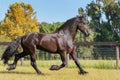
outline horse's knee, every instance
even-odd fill
[[[67,62],[63,62],[62,67],[65,67],[67,64]]]
[[[37,64],[35,62],[31,62],[31,66],[35,66]]]
[[[31,62],[31,66],[35,65],[33,64],[35,63]]]
[[[18,60],[19,58],[18,54],[15,54],[15,60]]]

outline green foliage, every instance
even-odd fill
[[[84,14],[87,14],[87,17],[89,25],[92,30],[94,35],[93,40],[96,42],[111,42],[120,41],[120,3],[118,1],[114,0],[95,0],[93,1],[89,4],[87,5],[85,10],[83,10],[84,12]],[[93,53],[93,55],[97,55],[97,57],[102,56],[102,55],[101,51],[99,54],[97,50],[97,53]],[[97,49],[98,51],[100,47],[97,47],[93,49],[99,48]],[[107,53],[105,54],[111,54],[109,53],[105,52]],[[80,9],[82,10],[83,9],[79,8]],[[80,13],[79,11],[78,13]]]
[[[84,12],[83,8],[79,8],[78,11],[79,14],[83,15],[84,13]]]
[[[120,23],[119,24],[120,20],[120,4],[115,0],[96,0],[94,1],[93,1],[89,4],[87,5],[85,11],[84,9],[84,13],[88,15],[88,19],[90,27],[94,30],[92,31],[95,31],[96,35],[96,37],[94,37],[94,41],[119,41],[120,39],[118,35],[116,34],[120,34],[119,33],[115,31],[115,29],[120,30],[120,25],[119,27]]]
[[[52,23],[43,22],[41,23],[39,23],[39,31],[43,33],[47,33],[45,34],[50,33],[56,32],[54,31],[64,23],[62,22],[57,22],[50,24]]]
[[[93,40],[91,41],[100,42],[111,42],[120,41],[120,3],[118,1],[114,0],[94,0],[86,6],[86,9],[80,8],[79,7],[78,12],[81,16],[81,14],[86,14],[87,16],[88,23],[91,29],[92,34],[93,34],[92,38]],[[98,55],[98,57],[102,55],[102,53],[94,53],[93,51],[93,55]],[[82,53],[84,50],[84,48],[82,49],[81,47],[81,50],[83,50]],[[99,47],[95,47],[98,48],[99,51]],[[85,51],[84,54],[85,56]]]

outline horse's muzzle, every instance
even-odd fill
[[[85,35],[87,37],[91,34],[89,33]]]
[[[85,35],[87,38],[90,34],[90,31],[85,31]]]

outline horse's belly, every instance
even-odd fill
[[[38,44],[37,48],[41,50],[43,50],[49,52],[57,52],[57,45],[55,40],[53,38],[52,40],[50,39],[48,40],[43,40]]]
[[[49,52],[56,53],[57,51],[57,49],[49,45],[45,46],[47,47],[43,46],[37,46],[37,49]]]

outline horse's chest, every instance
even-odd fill
[[[72,49],[73,45],[73,44],[72,40],[65,38],[62,38],[58,39],[58,43],[57,41],[58,45],[58,50],[63,51],[67,50],[65,51],[67,51],[71,49]]]

